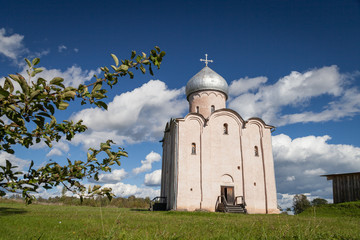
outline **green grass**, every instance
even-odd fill
[[[356,201],[358,202],[351,202],[336,204],[331,204],[321,205],[317,207],[313,207],[305,210],[301,215],[304,216],[312,216],[333,217],[337,217],[337,218],[342,216],[345,217],[352,217],[359,218],[360,220],[360,201]]]
[[[143,210],[136,210],[117,208],[83,207],[76,206],[34,205],[26,206],[22,203],[6,202],[0,202],[0,239],[360,239],[360,208],[355,208],[360,204],[352,206],[351,212],[357,212],[357,214],[347,214],[340,210],[340,214],[335,213],[328,215],[324,209],[320,211],[317,207],[314,216],[314,211],[309,210],[297,216],[277,215],[250,215],[195,212],[151,212]]]

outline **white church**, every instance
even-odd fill
[[[161,197],[166,205],[166,210],[180,210],[193,211],[197,210],[235,212],[260,213],[265,214],[278,213],[273,157],[272,153],[271,132],[274,127],[266,124],[261,118],[252,118],[245,120],[236,112],[225,107],[228,96],[228,85],[225,79],[207,66],[209,61],[206,54],[206,59],[201,59],[206,65],[203,69],[190,79],[186,86],[186,94],[189,105],[189,113],[183,118],[171,119],[166,125],[163,141],[162,174],[161,183]]]

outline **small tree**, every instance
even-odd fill
[[[293,208],[294,214],[298,214],[302,212],[306,209],[310,207],[311,206],[310,202],[304,194],[296,194],[293,199]]]
[[[316,198],[312,200],[311,203],[312,206],[317,206],[321,205],[328,204],[328,201],[325,199],[320,198]]]
[[[107,104],[102,101],[106,96],[107,90],[102,87],[106,84],[111,88],[118,83],[118,78],[128,75],[131,79],[135,76],[131,69],[139,70],[143,73],[148,69],[153,76],[152,66],[159,68],[165,53],[156,46],[148,55],[144,53],[138,54],[133,50],[130,58],[119,61],[115,55],[111,54],[115,63],[111,68],[101,67],[102,77],[95,76],[94,81],[86,85],[81,84],[77,87],[63,85],[65,80],[57,76],[51,80],[40,78],[35,79],[36,74],[40,73],[42,69],[38,67],[40,59],[36,58],[31,61],[25,59],[28,66],[27,74],[24,78],[21,74],[11,74],[5,78],[4,84],[0,86],[0,150],[14,155],[14,145],[21,145],[27,148],[42,141],[52,148],[52,142],[65,138],[70,141],[77,133],[83,132],[88,128],[80,121],[76,123],[66,120],[58,123],[55,115],[57,111],[66,110],[70,103],[78,98],[82,105],[87,103],[93,104],[100,108],[107,109]],[[80,181],[85,178],[99,180],[98,176],[100,171],[111,172],[111,166],[115,164],[120,165],[120,157],[128,155],[122,148],[112,150],[113,141],[108,140],[104,143],[100,143],[100,149],[90,148],[86,156],[81,160],[72,161],[68,159],[68,164],[62,166],[56,162],[51,162],[38,169],[33,168],[34,164],[32,160],[27,172],[20,171],[8,159],[5,166],[0,166],[0,196],[5,196],[7,192],[20,193],[27,203],[32,203],[33,195],[39,187],[50,189],[61,184],[69,191],[80,196],[81,202],[84,196],[107,195],[110,200],[112,196],[111,188],[102,188],[98,184],[87,189]],[[105,152],[107,157],[101,160],[96,159],[100,152]]]

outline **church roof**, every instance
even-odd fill
[[[225,79],[217,73],[207,66],[205,66],[202,70],[192,77],[188,82],[186,86],[186,94],[188,98],[191,93],[193,93],[198,91],[207,90],[216,90],[222,92],[226,95],[226,99],[228,96],[228,85]]]

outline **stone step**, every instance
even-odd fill
[[[231,213],[246,213],[246,208],[245,210],[242,206],[238,205],[227,205],[226,208],[226,212]]]

